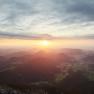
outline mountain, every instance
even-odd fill
[[[46,81],[53,80],[55,76],[65,70],[64,66],[67,65],[72,66],[74,64],[79,64],[83,65],[83,64],[87,65],[88,64],[91,69],[94,69],[94,51],[86,51],[78,49],[63,49],[59,51],[53,50],[51,50],[47,52],[41,51],[33,52],[33,50],[32,49],[24,50],[19,50],[15,49],[11,51],[7,50],[2,50],[1,48],[0,53],[0,83],[7,83],[7,84],[11,83],[20,84],[29,84],[33,82],[40,81]]]

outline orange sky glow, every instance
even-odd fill
[[[8,47],[12,46],[16,47],[16,46],[31,47],[31,46],[34,47],[39,47],[37,48],[42,47],[43,47],[43,46],[52,48],[61,47],[69,47],[76,46],[74,47],[88,46],[93,46],[94,48],[93,42],[94,44],[94,40],[89,40],[91,39],[86,40],[82,39],[78,40],[77,39],[73,40],[75,39],[68,40],[70,39],[58,40],[29,40],[17,39],[13,39],[1,38],[0,41],[0,46],[2,47],[3,46],[7,47],[8,45]]]

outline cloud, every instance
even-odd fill
[[[75,0],[74,2],[69,5],[66,9],[66,11],[77,16],[78,15],[83,22],[83,20],[84,18],[88,20],[88,21],[92,21],[93,20],[94,22],[94,1],[92,0]]]
[[[7,35],[14,36],[14,35],[18,36],[23,35],[28,36],[34,34],[48,34],[56,36],[74,36],[81,35],[94,34],[93,29],[94,29],[93,24],[94,26],[94,1],[92,0],[0,0],[0,33],[1,31],[3,32]],[[0,34],[2,34],[1,32]]]
[[[20,38],[27,39],[31,39],[33,37],[31,36],[27,35],[29,36],[22,34],[17,33],[19,34],[15,33],[7,32],[4,32],[0,31],[0,37],[2,37],[7,38],[5,37],[10,38]]]
[[[29,1],[31,0],[27,0],[27,1],[26,3],[26,0],[2,0],[0,2],[0,6],[1,12],[2,14],[6,14],[4,15],[6,16],[4,20],[8,20],[8,22],[14,24],[12,23],[16,23],[17,18],[20,18],[21,16],[33,14],[32,15],[36,12],[33,10],[33,6],[31,5],[29,5],[33,3],[28,4],[30,3],[28,1]]]
[[[94,21],[94,1],[92,0],[54,0],[54,11],[56,11],[56,16],[60,18],[61,20],[69,23],[73,22],[76,23],[77,22]]]

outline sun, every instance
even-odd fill
[[[49,44],[49,41],[45,40],[42,40],[40,43],[41,46],[46,46],[44,47],[49,46],[50,42]]]

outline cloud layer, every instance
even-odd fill
[[[54,36],[84,36],[89,34],[94,34],[94,1],[92,0],[0,0],[0,35],[16,35],[26,36],[36,34],[50,34]]]

